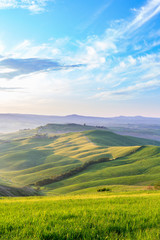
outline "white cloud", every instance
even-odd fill
[[[47,4],[47,2],[52,1],[50,0],[0,0],[0,9],[14,8],[18,8],[27,9],[33,13],[39,13],[45,10],[45,8]]]
[[[152,90],[160,88],[160,71],[159,73],[160,65],[160,54],[150,54],[135,58],[131,56],[126,58],[115,67],[110,69],[110,71],[102,80],[104,84],[103,88],[99,92],[92,97],[104,100],[109,99],[120,100],[124,100],[132,98],[139,97],[143,94],[146,94],[146,91]]]
[[[9,68],[6,68],[2,67],[4,68],[0,67],[0,74],[7,73],[15,72],[17,70]]]
[[[77,53],[69,58],[73,61],[79,61],[82,63],[88,64],[88,69],[102,69],[106,63],[110,64],[109,63],[111,57],[128,51],[128,47],[134,51],[140,52],[140,51],[144,52],[158,45],[159,45],[159,41],[154,40],[152,44],[146,43],[146,47],[144,44],[143,36],[139,35],[137,38],[136,34],[136,30],[142,28],[140,27],[146,23],[158,14],[160,13],[160,0],[150,0],[141,8],[136,10],[134,15],[131,19],[120,21],[115,21],[110,28],[106,29],[105,33],[101,37],[96,36],[92,36],[88,37],[86,41],[82,42],[78,42],[79,46]],[[136,64],[135,59],[131,56],[129,60],[132,65]],[[123,62],[121,60],[121,68],[125,67]],[[135,37],[133,36],[135,31]]]
[[[139,28],[147,22],[152,18],[158,14],[160,13],[160,0],[148,0],[146,5],[145,5],[138,10],[136,12],[135,18],[132,20],[130,24],[129,23],[126,29],[127,31],[131,29],[132,31],[137,29],[138,28]]]
[[[131,37],[130,32],[132,29],[132,34],[138,28],[139,28],[157,14],[159,13],[160,0],[152,0],[140,9],[135,11],[135,16],[131,22],[127,21],[116,21],[116,25],[106,30],[103,36],[91,36],[82,42],[76,42],[77,50],[72,51],[68,51],[67,44],[71,41],[67,38],[61,39],[51,39],[46,43],[36,45],[33,41],[25,40],[6,53],[6,56],[13,58],[41,58],[60,59],[65,65],[80,64],[86,64],[87,66],[77,70],[72,68],[65,70],[61,69],[58,73],[52,71],[48,72],[44,70],[35,73],[22,75],[13,78],[12,80],[17,88],[23,86],[26,91],[26,97],[30,96],[45,97],[54,97],[81,94],[85,97],[92,96],[96,98],[105,100],[108,99],[124,99],[133,98],[150,89],[158,88],[160,87],[159,80],[160,76],[159,72],[160,66],[160,54],[147,54],[140,52],[142,45],[138,38]],[[132,46],[133,50],[138,52],[140,56],[132,55],[132,51],[127,49],[128,46]],[[156,40],[151,47],[152,47],[159,43]],[[6,87],[11,86],[10,82],[6,83]],[[6,73],[4,68],[2,73]],[[128,33],[126,37],[126,30]]]
[[[145,82],[134,84],[136,85],[131,85],[127,87],[115,90],[109,91],[103,91],[99,93],[98,93],[92,98],[97,98],[103,100],[111,99],[118,100],[124,100],[132,98],[139,94],[144,92],[145,91],[149,91],[154,89],[158,87],[159,89],[160,85],[160,80],[152,80],[150,81]]]
[[[11,49],[10,49],[4,54],[8,57],[15,58],[58,58],[56,57],[61,58],[62,56],[62,49],[63,51],[65,47],[68,42],[68,38],[63,38],[65,39],[58,39],[50,41],[46,43],[43,43],[38,45],[33,42],[34,41],[27,40],[27,39],[20,43],[16,46]],[[67,55],[67,50],[66,53]]]

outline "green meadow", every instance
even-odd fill
[[[160,239],[160,191],[142,191],[136,192],[135,191],[128,193],[101,193],[71,196],[47,197],[36,197],[14,198],[0,198],[0,239],[7,240],[15,239],[16,240],[28,239],[41,240],[61,240],[59,239],[66,240],[103,240],[107,239],[118,240],[122,239],[143,240],[156,240]]]

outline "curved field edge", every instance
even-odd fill
[[[66,194],[72,192],[74,192],[92,187],[95,187],[103,185],[146,185],[153,185],[159,181],[160,177],[160,148],[152,146],[143,147],[129,155],[104,163],[100,163],[96,166],[92,165],[88,169],[83,171],[75,176],[69,178],[56,183],[51,184],[45,186],[45,191],[49,191],[50,194]]]

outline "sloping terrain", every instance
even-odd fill
[[[8,196],[9,197],[25,196],[37,196],[41,194],[36,190],[28,187],[21,188],[17,188],[8,186],[0,185],[0,197]]]
[[[47,136],[44,130],[39,134],[24,138],[17,138],[16,132],[16,140],[12,134],[12,140],[4,140],[0,142],[0,178],[2,183],[7,182],[11,185],[22,186],[31,185],[43,180],[58,177],[62,175],[66,177],[60,181],[54,183],[43,187],[45,191],[49,191],[55,194],[71,192],[85,188],[107,184],[120,184],[129,185],[140,184],[144,185],[153,183],[159,179],[160,157],[160,151],[159,142],[131,137],[118,135],[103,129],[99,130],[93,130],[76,132],[54,135],[52,131],[48,130],[53,126],[47,125]],[[88,162],[95,163],[85,169],[81,166]],[[101,163],[96,161],[103,158],[109,159],[109,161]],[[71,127],[67,125],[65,129],[64,125],[62,131],[63,131]],[[75,174],[69,175],[65,174],[71,171]],[[54,126],[59,131],[60,126]],[[80,172],[75,172],[75,169],[80,169]],[[156,146],[148,146],[146,145],[158,145]],[[82,127],[78,126],[79,130]]]
[[[160,142],[153,140],[144,139],[127,136],[118,135],[118,134],[109,131],[108,130],[107,135],[105,131],[95,130],[97,131],[89,131],[86,135],[91,141],[98,145],[105,146],[127,146],[144,145],[152,145],[159,146],[160,144]]]
[[[9,142],[1,143],[0,148],[1,151],[0,156],[0,168],[1,170],[0,175],[4,178],[8,179],[14,183],[25,185],[34,183],[45,178],[57,175],[62,174],[69,170],[79,166],[85,162],[95,160],[104,157],[110,157],[112,160],[112,154],[107,147],[102,146],[98,146],[91,142],[86,135],[90,132],[84,132],[80,133],[74,133],[64,134],[58,137],[49,138],[45,136],[40,138],[34,137],[20,140],[16,140]],[[124,147],[119,154],[123,153],[124,154],[129,152],[127,151],[132,151],[132,147]],[[136,147],[133,147],[133,151]],[[108,132],[106,132],[107,137]]]
[[[159,182],[160,178],[160,147],[150,146],[145,146],[126,156],[115,159],[109,162],[99,164],[90,166],[88,169],[74,176],[64,180],[48,185],[46,185],[47,191],[51,191],[49,192],[56,195],[59,194],[64,194],[73,192],[77,193],[81,190],[93,187],[96,187],[106,185],[153,185],[158,182]],[[114,151],[116,151],[116,148],[114,148]],[[113,149],[109,149],[112,151]]]

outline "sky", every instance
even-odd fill
[[[22,113],[52,115],[61,115],[76,114],[109,117],[122,115],[129,116],[139,116],[160,117],[160,0],[82,0],[78,1],[72,0],[0,0],[0,113]]]

